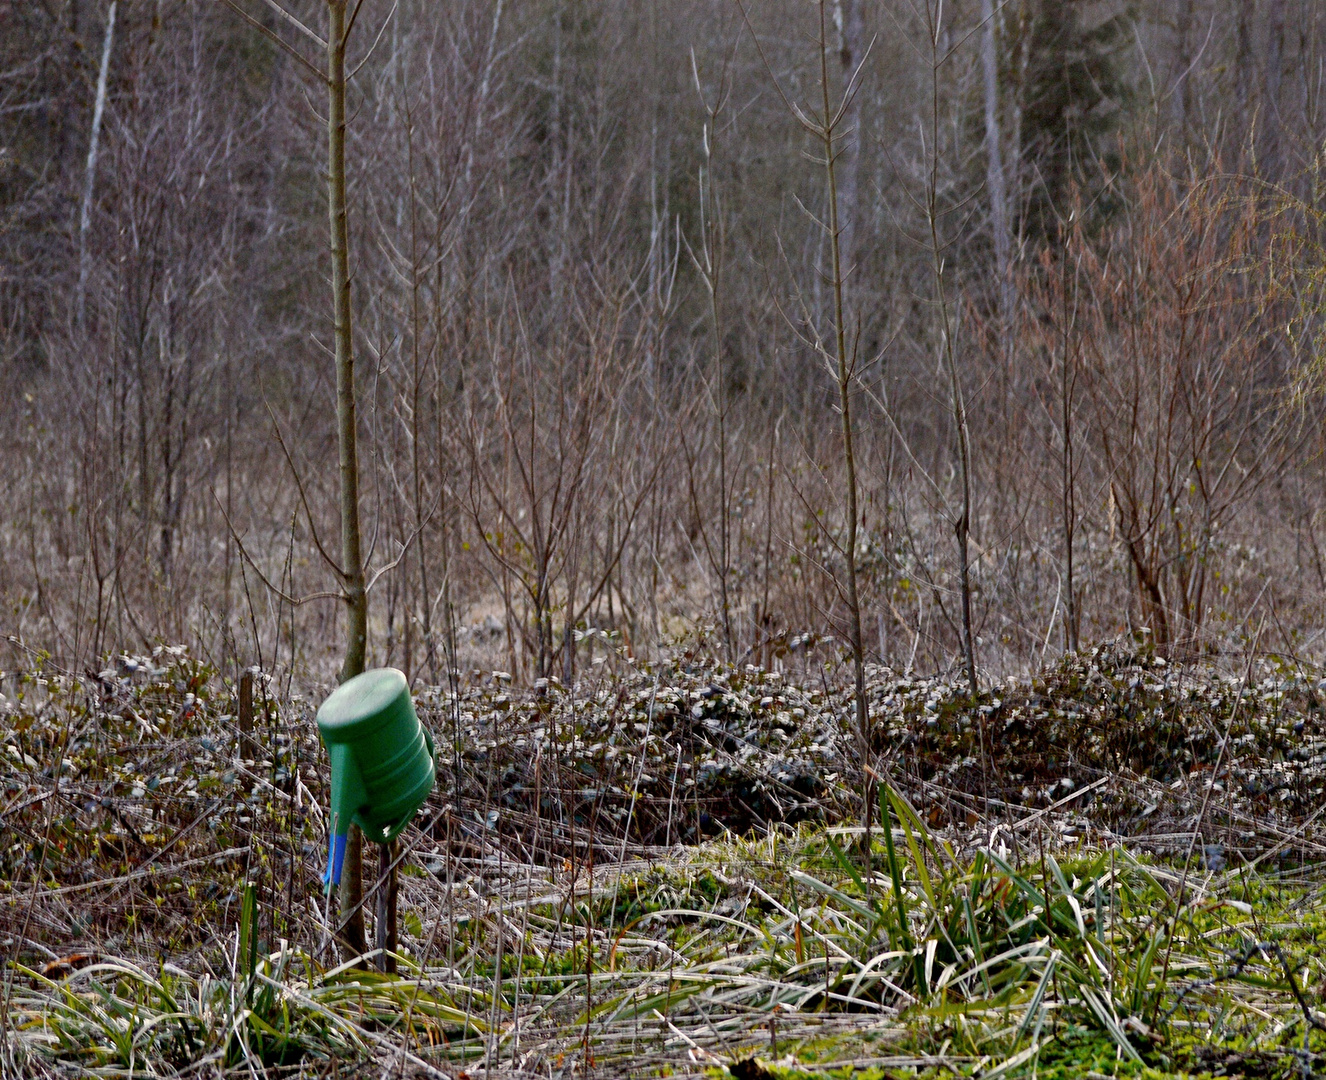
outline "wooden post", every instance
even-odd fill
[[[394,863],[397,844],[393,842],[379,845],[379,867],[378,878],[375,886],[376,892],[375,945],[379,951],[378,969],[386,973],[396,973],[397,967],[394,954],[397,948],[397,907],[398,883]]]
[[[257,760],[257,745],[252,735],[253,729],[253,669],[247,669],[241,674],[238,703],[239,753],[240,759]]]

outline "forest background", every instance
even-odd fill
[[[634,656],[696,639],[733,662],[839,658],[848,639],[845,433],[827,341],[844,329],[859,502],[853,549],[865,653],[898,669],[946,670],[961,662],[966,592],[974,663],[985,677],[1025,670],[1081,643],[1130,634],[1172,655],[1240,651],[1258,612],[1265,647],[1319,660],[1322,651],[1321,184],[1326,28],[1313,0],[1035,0],[829,2],[825,70],[844,111],[835,145],[838,276],[823,163],[795,109],[815,110],[821,72],[818,7],[803,3],[367,0],[352,45],[347,163],[371,661],[433,683],[474,667],[572,682],[599,640]],[[179,642],[215,663],[332,677],[346,638],[338,578],[335,378],[331,357],[323,98],[298,60],[220,3],[0,2],[0,378],[4,379],[0,581],[12,668],[43,651],[77,672],[107,653]],[[267,5],[245,11],[296,46],[305,39]],[[322,6],[309,0],[286,9],[316,29]]]

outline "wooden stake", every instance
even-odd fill
[[[379,845],[379,870],[376,891],[375,945],[379,952],[377,964],[379,969],[386,973],[396,973],[397,966],[394,954],[397,948],[397,908],[398,884],[394,862],[396,846],[395,841]]]
[[[249,760],[257,761],[257,746],[252,734],[254,725],[253,702],[253,670],[246,670],[241,674],[238,703],[238,726],[240,734],[239,747],[239,758]]]

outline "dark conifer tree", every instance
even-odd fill
[[[1122,122],[1131,95],[1124,54],[1129,42],[1127,14],[1119,11],[1100,19],[1098,5],[1085,0],[1041,0],[1028,28],[1025,68],[1021,78],[1023,231],[1027,236],[1050,237],[1056,235],[1056,218],[1076,182],[1092,201],[1117,165],[1117,131]],[[1108,201],[1095,202],[1096,212],[1108,212]]]

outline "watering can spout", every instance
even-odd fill
[[[323,885],[329,889],[334,886],[339,887],[348,837],[347,832],[333,834],[330,838],[328,866],[323,878]]]
[[[330,840],[328,865],[324,880],[326,886],[339,886],[350,825],[356,813],[366,803],[366,794],[358,766],[350,747],[343,745],[334,745],[329,752],[332,760],[331,779],[331,811],[332,827]]]

